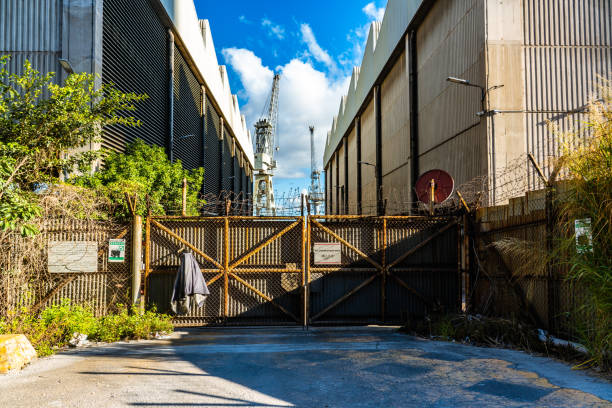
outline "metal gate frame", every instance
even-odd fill
[[[195,253],[214,265],[216,269],[202,269],[203,272],[218,272],[213,278],[207,281],[207,285],[211,286],[218,280],[223,279],[223,314],[222,318],[226,320],[229,316],[229,280],[235,280],[255,295],[274,306],[297,323],[306,325],[306,309],[304,305],[301,318],[285,308],[270,297],[249,283],[238,274],[247,273],[251,274],[276,273],[301,273],[301,280],[300,287],[302,294],[302,305],[306,304],[305,294],[306,270],[306,217],[255,217],[241,216],[207,217],[161,216],[146,217],[145,250],[144,298],[148,300],[148,292],[149,278],[152,272],[151,263],[151,231],[153,227],[166,233],[168,237],[190,249]],[[297,227],[301,227],[301,264],[293,268],[238,268],[244,263],[265,248]],[[223,239],[223,249],[221,259],[215,259],[161,223],[165,220],[184,221],[188,220],[217,222],[223,221],[224,228]],[[247,253],[235,260],[231,260],[230,221],[263,221],[294,221],[280,231],[252,248],[248,248]]]
[[[453,227],[458,227],[458,236],[461,236],[459,220],[455,217],[398,216],[380,216],[330,215],[315,215],[308,217],[308,236],[309,256],[313,251],[312,230],[313,226],[324,232],[345,247],[356,253],[365,261],[371,265],[369,268],[359,268],[358,272],[374,272],[372,275],[335,300],[313,316],[308,316],[308,324],[314,324],[321,317],[348,299],[380,277],[381,281],[380,308],[381,312],[380,323],[387,323],[386,314],[387,301],[386,294],[387,279],[392,278],[398,284],[407,290],[428,307],[432,308],[432,301],[420,292],[409,285],[397,275],[403,269],[396,266],[423,248]],[[380,263],[340,236],[319,221],[343,221],[345,220],[361,220],[378,221],[382,225],[380,237],[380,241],[377,246],[381,249],[381,259]],[[404,252],[393,260],[389,259],[388,248],[387,226],[389,221],[403,221],[446,221],[446,225]],[[308,260],[307,277],[308,287],[311,283],[311,272],[330,273],[357,271],[353,268],[333,267],[318,267]],[[462,278],[462,259],[463,253],[458,251],[457,275],[458,283]],[[462,293],[457,293],[458,304],[462,297]]]
[[[409,292],[429,309],[433,301],[402,279],[398,274],[413,269],[400,267],[401,263],[418,252],[453,227],[457,227],[458,239],[457,279],[460,283],[465,272],[465,254],[460,247],[463,228],[457,217],[387,216],[378,217],[342,215],[330,216],[313,215],[297,217],[253,217],[241,216],[207,217],[159,216],[147,217],[146,222],[144,254],[145,265],[144,282],[144,299],[148,300],[149,281],[152,271],[151,262],[151,229],[163,231],[165,235],[179,245],[185,246],[214,266],[212,269],[202,269],[203,273],[216,274],[206,282],[210,286],[222,279],[223,285],[222,323],[225,324],[230,316],[228,304],[230,299],[229,282],[233,280],[237,282],[250,293],[272,305],[296,323],[305,326],[320,323],[320,318],[370,284],[380,277],[380,323],[387,323],[387,282],[391,280]],[[310,312],[311,301],[310,292],[312,273],[335,273],[351,271],[353,269],[372,274],[312,316]],[[301,292],[300,307],[300,316],[284,307],[273,298],[249,283],[241,274],[273,274],[276,273],[301,274],[300,288]],[[279,268],[263,267],[253,268],[245,267],[244,263],[274,242],[297,228],[301,228],[301,242],[296,243],[299,247],[301,264]],[[190,221],[218,223],[223,225],[223,249],[219,256],[212,256],[163,224],[164,220],[175,221]],[[291,222],[281,230],[250,248],[246,248],[243,255],[231,260],[233,244],[230,239],[231,222],[236,221],[282,221]],[[313,227],[323,232],[331,242],[339,242],[342,246],[358,255],[359,260],[368,263],[368,268],[345,268],[341,265],[327,267],[315,266],[312,257],[314,244],[312,235]],[[443,224],[439,229],[392,259],[389,255],[388,241],[389,222],[419,221],[436,222]],[[375,246],[381,249],[379,256],[380,262],[374,259],[372,254],[364,252],[332,230],[331,223],[346,220],[375,222],[381,225],[380,229],[375,231],[379,241]],[[457,295],[459,305],[466,289],[463,282]],[[445,268],[446,271],[454,272],[456,268]]]

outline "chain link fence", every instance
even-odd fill
[[[30,238],[26,238],[15,232],[4,232],[0,238],[0,287],[3,295],[0,299],[0,317],[10,317],[25,310],[33,314],[48,305],[60,303],[62,299],[69,299],[72,303],[89,307],[98,317],[118,310],[120,305],[130,304],[131,290],[130,257],[131,233],[129,225],[107,221],[98,221],[67,218],[50,218],[40,222],[40,233]],[[49,265],[49,246],[54,243],[66,243],[82,249],[81,243],[94,252],[88,271],[55,272]],[[109,251],[108,247],[110,239],[125,239],[125,259],[121,262],[109,262]],[[85,254],[77,251],[70,261],[72,264],[79,263]]]

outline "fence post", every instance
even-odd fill
[[[187,210],[187,179],[183,177],[182,188],[182,216],[186,216]]]
[[[383,323],[386,321],[386,289],[387,267],[387,219],[383,218],[382,251],[382,260],[381,291],[381,319]]]
[[[546,227],[546,251],[548,259],[546,263],[547,281],[547,315],[548,331],[554,333],[556,328],[555,319],[556,308],[558,296],[554,273],[554,266],[552,262],[552,257],[554,249],[554,234],[556,218],[554,203],[554,185],[559,168],[555,167],[550,177],[547,179],[542,170],[536,161],[534,155],[529,152],[528,157],[538,173],[545,185],[545,205]]]
[[[556,319],[558,294],[552,258],[554,250],[554,233],[556,217],[555,218],[554,199],[554,189],[553,182],[549,181],[546,187],[546,202],[545,206],[546,220],[546,250],[548,258],[546,266],[547,270],[548,290],[548,304],[547,302],[548,328],[549,332],[556,333]]]
[[[132,245],[131,258],[132,291],[132,304],[137,304],[140,300],[141,275],[142,261],[142,216],[138,215],[134,215],[132,221],[132,234],[131,241]]]
[[[307,263],[308,256],[307,258],[306,252],[309,247],[307,240],[307,217],[302,216],[302,258],[302,281],[303,291],[302,289],[303,297],[303,325],[304,329],[308,329],[308,302],[309,298],[308,287],[309,284],[307,274],[307,270],[310,266]]]

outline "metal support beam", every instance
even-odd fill
[[[132,247],[131,256],[132,292],[132,304],[137,304],[140,300],[141,275],[142,259],[142,216],[138,215],[133,215],[131,244]]]
[[[411,181],[410,185],[411,191],[411,201],[415,204],[411,211],[412,212],[416,211],[418,199],[416,193],[416,183],[418,179],[420,170],[419,168],[418,133],[418,105],[417,50],[417,38],[416,31],[411,31],[406,38],[409,60],[409,96],[410,118],[410,149],[411,171]]]
[[[348,164],[348,139],[346,136],[344,139],[344,190],[343,188],[344,195],[343,200],[344,198],[344,205],[343,214],[349,214],[349,202],[348,198],[349,192],[349,178],[348,173],[349,169]]]
[[[339,180],[340,182],[339,175],[339,156],[336,150],[336,153],[334,153],[336,166],[335,176],[336,180],[335,190],[336,200],[336,209],[335,214],[340,214],[340,189]]]
[[[376,173],[376,180],[377,214],[379,216],[384,216],[382,186],[383,186],[382,179],[382,123],[381,100],[381,89],[379,84],[374,87],[374,98],[375,120],[376,157],[376,165],[375,169]]]
[[[357,175],[357,214],[361,215],[363,210],[362,207],[362,168],[361,163],[362,159],[361,154],[361,117],[357,116],[355,119],[356,139],[357,159],[356,167]]]
[[[174,133],[173,129],[174,117],[174,54],[175,46],[174,35],[171,30],[168,30],[169,63],[169,92],[168,96],[169,100],[168,117],[169,126],[168,131],[167,152],[170,162],[174,162]]]

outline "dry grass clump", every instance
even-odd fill
[[[116,222],[108,217],[110,202],[106,197],[93,190],[64,184],[51,186],[37,195],[37,203],[42,209],[40,216],[31,222],[42,232],[31,237],[24,237],[18,231],[0,230],[0,291],[3,295],[0,299],[0,316],[10,316],[23,309],[33,305],[44,295],[41,288],[52,278],[48,272],[46,252],[48,238],[44,231],[55,228],[55,223],[58,219],[63,221],[58,225],[69,225],[71,219],[82,229],[90,229],[94,227],[110,229],[116,227]]]

